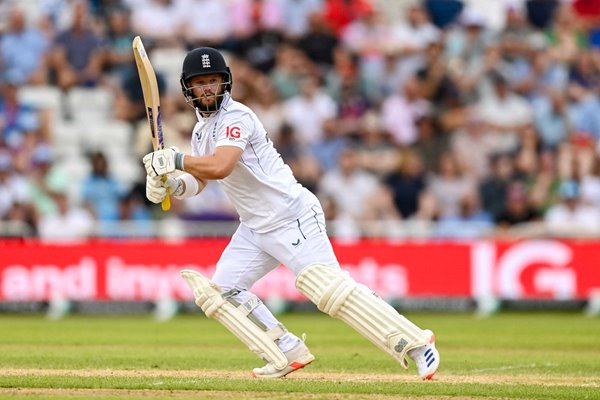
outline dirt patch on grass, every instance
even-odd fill
[[[162,389],[157,382],[156,388],[134,389],[93,388],[0,388],[0,399],[16,397],[55,399],[113,399],[117,398],[136,399],[211,399],[284,400],[290,399],[290,393],[285,392],[185,390]],[[42,369],[0,368],[0,377],[60,377],[98,377],[155,378],[220,379],[248,380],[252,379],[248,371],[191,370],[136,370],[92,369],[73,370],[65,369]],[[433,383],[451,384],[486,384],[509,385],[519,384],[549,386],[600,388],[600,377],[589,377],[515,374],[453,375],[439,373]],[[416,383],[421,381],[412,374],[381,374],[318,372],[313,372],[309,369],[296,372],[284,379],[300,381],[328,381],[333,383],[364,382]],[[293,398],[297,400],[389,400],[398,398],[398,395],[334,393],[316,393],[294,392]],[[476,400],[480,397],[454,396],[403,396],[403,400]],[[503,398],[486,396],[486,399],[500,400]],[[432,384],[426,381],[423,385]]]
[[[150,390],[146,389],[140,390],[118,389],[54,389],[30,388],[24,389],[0,388],[0,396],[21,397],[34,397],[38,396],[46,398],[51,397],[66,399],[73,397],[91,399],[109,397],[114,397],[130,399],[151,398],[188,399],[236,399],[257,400],[261,399],[278,400],[289,400],[290,393],[264,392],[214,391],[178,390]],[[336,400],[387,400],[396,399],[397,395],[351,394],[318,394],[294,393],[293,398],[303,400],[319,399]],[[446,396],[424,397],[410,397],[402,396],[403,400],[478,400],[474,397],[450,397]]]
[[[0,376],[65,376],[88,377],[121,377],[142,378],[146,377],[157,378],[186,378],[205,379],[209,378],[228,379],[252,379],[249,371],[193,370],[131,370],[109,369],[83,369],[79,370],[57,369],[22,369],[0,368]],[[600,388],[600,377],[590,377],[530,374],[521,373],[512,375],[506,374],[491,374],[459,375],[438,373],[433,381],[448,384],[519,384]],[[304,369],[291,374],[285,379],[296,380],[307,380],[341,382],[371,382],[375,381],[388,382],[410,383],[421,382],[414,374],[377,374],[325,372],[313,372],[308,369]]]

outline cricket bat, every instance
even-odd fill
[[[143,93],[143,96],[146,108],[147,117],[150,127],[153,147],[154,151],[161,150],[164,148],[164,143],[161,120],[159,94],[157,81],[155,73],[140,37],[136,36],[132,43],[134,56]],[[161,204],[162,210],[166,211],[170,209],[170,195],[168,187],[167,189],[167,195]],[[167,180],[165,175],[162,182]]]

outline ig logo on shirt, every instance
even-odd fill
[[[239,139],[241,135],[241,131],[239,127],[235,126],[227,126],[226,129],[226,137],[230,139],[231,140]]]

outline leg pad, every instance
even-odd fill
[[[287,358],[279,348],[275,341],[286,333],[285,329],[279,327],[267,332],[249,318],[250,312],[261,302],[255,297],[242,304],[235,305],[228,301],[222,290],[218,286],[198,272],[191,270],[182,270],[181,274],[193,291],[196,305],[202,309],[207,317],[217,320],[223,325],[255,353],[264,360],[271,363],[278,369],[284,369],[287,365]]]
[[[366,338],[400,362],[403,367],[407,368],[406,354],[409,350],[427,344],[428,337],[426,333],[399,313],[391,306],[365,286],[354,281],[347,273],[333,267],[318,264],[314,264],[301,271],[296,280],[296,288],[312,301],[322,311],[347,323]]]

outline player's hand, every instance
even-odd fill
[[[146,179],[146,197],[152,202],[156,204],[161,203],[167,195],[167,188],[171,194],[175,194],[179,188],[181,184],[178,178],[174,178],[168,175],[164,183],[161,176],[153,177],[147,174]]]
[[[153,177],[166,175],[178,169],[183,170],[183,154],[175,147],[171,147],[171,148],[160,150],[147,154],[143,158],[143,162],[148,175]]]

